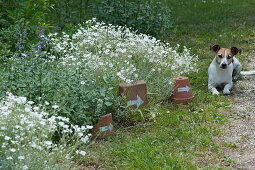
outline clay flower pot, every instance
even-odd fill
[[[124,95],[127,99],[127,103],[126,105],[134,109],[142,108],[143,107],[147,105],[147,90],[146,83],[144,80],[140,80],[138,81],[137,81],[129,83],[125,83],[119,84],[119,88],[118,95],[120,96]]]
[[[171,96],[171,100],[177,103],[184,104],[186,104],[194,98],[193,94],[192,93],[191,84],[190,86],[189,79],[187,77],[179,76],[174,79],[174,88],[173,92]]]
[[[110,113],[103,116],[100,116],[100,118],[97,124],[92,130],[92,138],[102,139],[103,138],[108,136],[112,136],[114,133],[113,123],[112,114]]]

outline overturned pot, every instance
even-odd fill
[[[94,128],[93,127],[91,134],[92,132],[92,138],[95,138],[100,139],[110,136],[112,136],[114,133],[113,123],[112,114],[110,113],[103,116],[100,116],[100,118],[98,122]]]
[[[171,96],[171,100],[177,103],[184,104],[186,104],[194,98],[194,97],[192,93],[191,85],[190,85],[188,77],[180,76],[179,76],[174,79],[174,88],[173,92]]]

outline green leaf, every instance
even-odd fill
[[[111,102],[107,102],[109,101],[105,102],[105,105],[108,106],[112,106],[113,103]]]

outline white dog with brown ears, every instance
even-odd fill
[[[223,94],[230,94],[230,91],[233,85],[233,80],[236,80],[240,74],[243,75],[250,75],[255,74],[255,71],[240,71],[242,70],[242,66],[236,57],[234,57],[238,52],[241,53],[241,50],[236,47],[232,47],[231,49],[223,48],[219,47],[221,46],[217,44],[211,47],[211,48],[216,54],[215,58],[214,59],[210,65],[208,69],[208,77],[209,75],[208,82],[208,88],[212,93],[214,95],[219,95],[217,88],[223,88]]]

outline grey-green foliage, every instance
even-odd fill
[[[30,100],[34,101],[38,104],[40,103],[44,105],[49,112],[53,111],[52,105],[56,105],[60,106],[57,110],[58,115],[70,118],[71,123],[79,125],[95,124],[100,116],[108,113],[112,113],[116,107],[116,99],[117,87],[111,83],[114,78],[110,75],[101,80],[102,79],[97,80],[93,79],[88,76],[88,72],[83,71],[82,67],[76,70],[69,69],[60,65],[56,62],[52,62],[46,57],[45,52],[41,52],[38,54],[33,53],[26,55],[28,56],[20,60],[20,56],[14,57],[1,64],[0,77],[0,96],[3,97],[7,91],[11,92],[16,95],[25,96]],[[86,83],[87,84],[81,84],[81,76]],[[45,102],[50,104],[45,106]]]

